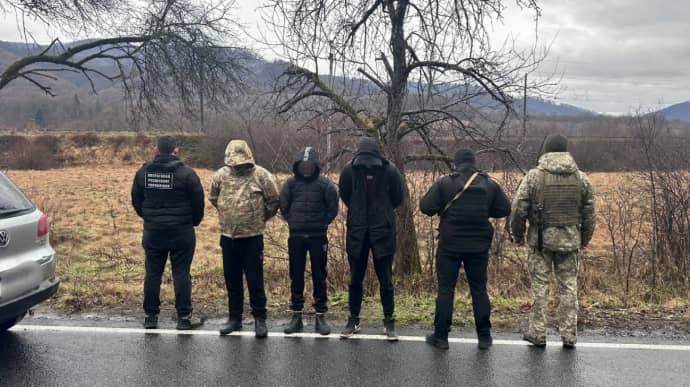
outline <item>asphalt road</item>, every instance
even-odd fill
[[[388,343],[373,335],[365,335],[358,339],[339,340],[336,335],[327,338],[305,337],[285,337],[275,332],[266,340],[255,340],[249,327],[238,336],[219,337],[213,326],[185,335],[168,329],[147,334],[136,326],[112,328],[104,326],[92,327],[21,325],[0,336],[0,386],[322,386],[434,386],[438,385],[503,386],[679,386],[690,385],[690,347],[687,342],[668,342],[652,344],[616,343],[607,338],[590,337],[574,351],[565,351],[554,341],[544,351],[524,345],[514,336],[501,337],[489,351],[479,351],[473,339],[455,338],[449,351],[440,351],[425,345],[417,332],[404,336],[399,343]]]

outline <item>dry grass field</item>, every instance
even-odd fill
[[[142,223],[130,206],[130,189],[134,172],[149,155],[154,136],[149,134],[90,134],[64,133],[59,135],[58,153],[68,167],[44,170],[8,170],[8,174],[51,218],[51,240],[59,255],[58,271],[62,281],[61,290],[48,306],[61,312],[139,313],[142,300],[144,256],[141,244]],[[614,260],[610,227],[620,214],[614,211],[619,204],[624,211],[626,203],[617,203],[619,187],[632,186],[633,173],[595,173],[590,175],[598,195],[599,223],[594,240],[581,262],[580,285],[583,324],[590,327],[627,327],[640,328],[671,324],[690,332],[690,303],[687,292],[680,291],[671,284],[660,283],[654,293],[650,293],[646,251],[637,249],[633,261],[629,290],[625,290],[621,262]],[[526,268],[527,251],[513,247],[507,240],[503,220],[496,224],[496,236],[489,269],[489,287],[494,309],[493,320],[496,326],[514,327],[523,323],[529,310],[529,280]],[[435,283],[434,264],[437,219],[431,219],[417,212],[415,217],[422,259],[422,273],[411,278],[396,278],[396,315],[402,323],[429,326],[433,320]],[[193,297],[197,309],[215,317],[226,314],[226,291],[223,277],[217,217],[214,209],[207,204],[205,220],[197,230],[197,248],[192,270],[194,284]],[[287,263],[287,227],[283,220],[277,217],[269,222],[265,240],[265,274],[270,313],[275,317],[288,315],[289,290]],[[329,279],[331,314],[336,318],[345,318],[347,314],[347,286],[349,271],[344,250],[345,212],[343,208],[330,230]],[[365,282],[366,295],[363,318],[379,321],[381,314],[375,277],[371,269]],[[466,282],[461,275],[456,300],[455,325],[472,325],[472,317]],[[436,176],[432,173],[417,172],[408,175],[413,202],[417,203]],[[173,314],[172,280],[168,269],[164,277],[162,296],[164,313]],[[516,188],[520,176],[496,174],[509,194]],[[213,170],[197,169],[203,183],[208,191]],[[33,162],[42,155],[40,151],[18,154]],[[310,280],[305,293],[310,294]],[[281,181],[287,176],[277,175]]]
[[[64,312],[124,310],[138,312],[142,300],[143,254],[141,246],[141,221],[130,206],[129,192],[136,164],[114,167],[97,162],[98,166],[69,168],[43,171],[8,171],[9,176],[51,217],[52,241],[59,255],[58,271],[63,282],[58,296],[50,302],[53,307]],[[633,297],[633,302],[624,302],[615,293],[615,287],[606,285],[605,274],[596,272],[596,263],[583,268],[583,281],[588,288],[583,290],[583,321],[597,327],[600,318],[623,321],[636,314],[640,316],[666,316],[687,325],[690,318],[687,299],[672,298],[660,305],[651,305]],[[194,299],[196,307],[208,314],[222,316],[226,310],[226,297],[219,244],[219,230],[215,210],[207,204],[205,220],[197,230],[197,251],[193,265]],[[514,326],[524,321],[529,305],[525,266],[526,252],[512,249],[505,253],[507,259],[492,258],[490,290],[494,306],[494,320],[497,326]],[[272,316],[286,315],[289,298],[286,243],[287,226],[279,217],[269,222],[266,237],[266,284]],[[428,326],[433,320],[434,282],[431,269],[416,278],[397,281],[397,314],[401,322]],[[341,214],[331,229],[331,248],[329,266],[329,279],[332,315],[344,318],[347,312],[347,265],[343,250],[344,222]],[[456,323],[460,325],[472,324],[471,306],[464,282],[458,285]],[[418,214],[417,221],[426,269],[431,264],[425,254],[433,240],[434,222]],[[366,284],[368,295],[363,315],[375,320],[380,319],[376,283],[370,272]],[[588,255],[594,257],[607,257],[610,243],[604,226],[600,226]],[[624,182],[624,176],[613,174],[595,174],[591,177],[599,190]],[[166,313],[172,313],[173,297],[171,277],[168,270],[165,275],[162,296]],[[412,194],[418,196],[433,177],[416,174]],[[212,171],[198,170],[204,186],[209,187]]]

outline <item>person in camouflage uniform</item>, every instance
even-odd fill
[[[274,177],[264,168],[255,164],[251,150],[244,140],[232,140],[228,145],[225,152],[225,166],[217,171],[213,178],[209,197],[211,204],[218,209],[221,232],[221,244],[223,256],[223,266],[229,302],[229,319],[219,332],[224,335],[240,329],[242,325],[244,295],[242,274],[246,276],[250,297],[250,304],[255,321],[256,338],[265,338],[268,332],[266,326],[266,298],[263,281],[263,235],[266,222],[276,215],[279,205],[279,193]]]
[[[511,233],[515,243],[520,246],[525,245],[526,222],[530,223],[526,238],[529,249],[528,266],[531,280],[532,304],[528,333],[523,338],[538,347],[545,347],[545,316],[548,305],[548,293],[551,271],[555,273],[560,295],[559,314],[559,330],[565,348],[574,348],[576,342],[578,305],[577,294],[577,279],[580,251],[586,248],[592,238],[596,223],[594,190],[586,174],[580,171],[575,161],[567,149],[568,139],[561,135],[547,136],[537,168],[530,170],[521,183],[513,201],[510,222]]]

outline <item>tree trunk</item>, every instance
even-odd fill
[[[396,212],[397,224],[397,258],[396,271],[404,276],[421,272],[421,263],[416,230],[414,220],[414,203],[412,203],[406,175],[404,157],[401,147],[402,138],[398,134],[408,86],[407,77],[406,43],[404,29],[405,18],[408,5],[406,1],[398,1],[397,8],[393,2],[387,4],[388,9],[391,20],[391,46],[393,67],[390,75],[390,88],[387,98],[387,115],[386,130],[384,142],[394,163],[399,169],[403,177],[404,198],[401,206]]]
[[[403,204],[396,210],[397,243],[396,272],[403,275],[417,274],[421,272],[421,261],[419,252],[419,248],[414,218],[414,211],[415,205],[412,201],[405,172],[405,166],[403,157],[401,153],[393,150],[392,155],[393,161],[399,169],[403,177],[404,197]]]

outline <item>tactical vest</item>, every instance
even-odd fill
[[[442,221],[454,224],[472,224],[476,225],[486,223],[489,216],[489,208],[487,188],[487,178],[480,175],[478,179],[470,185],[460,198],[454,202],[442,216]]]
[[[583,186],[582,180],[577,172],[570,174],[555,174],[543,171],[542,170],[539,197],[539,203],[542,209],[541,222],[543,228],[575,226],[579,225],[581,220],[581,214]]]
[[[144,220],[151,225],[165,226],[184,225],[193,225],[192,207],[187,195],[187,188],[184,182],[179,180],[180,176],[177,169],[183,165],[182,162],[173,162],[167,164],[151,163],[146,166],[146,170],[144,176],[144,200],[142,204],[142,209]]]

